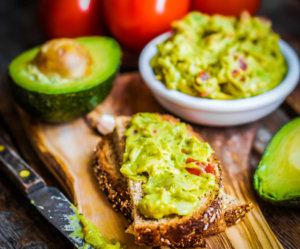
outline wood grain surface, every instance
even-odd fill
[[[29,202],[19,191],[15,186],[13,182],[8,179],[4,173],[0,170],[0,249],[59,249],[57,248],[65,249],[72,248],[71,244],[35,210]],[[25,134],[25,131],[14,107],[14,103],[11,98],[6,84],[6,80],[2,79],[1,85],[0,98],[1,102],[0,109],[0,137],[4,139],[15,151],[23,157],[36,172],[42,176],[48,185],[57,187],[63,191],[63,188],[58,184],[56,180],[43,165],[43,164],[34,150],[30,142]]]
[[[91,173],[91,161],[93,150],[101,137],[87,125],[94,127],[97,119],[101,114],[108,113],[116,115],[123,114],[129,115],[140,111],[165,112],[156,102],[138,74],[133,74],[126,74],[118,78],[111,94],[102,105],[98,106],[96,110],[89,114],[86,119],[80,119],[68,124],[56,125],[47,125],[36,121],[22,114],[26,129],[38,153],[46,165],[65,188],[66,192],[70,194],[81,211],[98,226],[105,236],[109,238],[116,237],[127,244],[129,248],[140,248],[134,246],[132,237],[123,232],[128,225],[127,221],[119,214],[112,210],[110,205],[98,188],[96,182]],[[195,130],[210,143],[215,150],[218,157],[223,164],[224,174],[224,184],[226,192],[244,201],[250,201],[254,204],[254,208],[241,223],[227,229],[224,233],[208,238],[208,248],[283,248],[266,222],[262,213],[256,201],[252,186],[252,173],[249,166],[249,157],[256,128],[256,124],[248,125],[230,128],[210,128],[199,126],[194,126]]]
[[[63,249],[72,248],[56,230],[41,218],[38,214],[14,188],[14,183],[10,181],[0,171],[0,249],[10,248],[19,249],[24,248]],[[12,59],[24,50],[42,43],[47,39],[40,28],[36,13],[37,0],[2,0],[0,4],[0,76],[6,75],[8,64]],[[6,82],[1,80],[0,85],[0,131],[4,127],[0,135],[8,138],[15,147],[18,153],[29,162],[32,167],[41,174],[48,184],[64,190],[48,170],[40,161],[30,144],[10,99],[5,87]],[[300,37],[299,33],[300,11],[300,0],[263,0],[259,14],[271,18],[275,31],[279,32],[287,42],[293,46],[300,55]],[[299,209],[273,206],[257,198],[260,207],[271,228],[285,248],[296,249],[300,248],[299,236],[300,232],[300,214]],[[281,123],[282,113],[289,113],[289,118],[299,115],[300,100],[298,84],[298,93],[293,93],[287,100],[287,104],[282,107],[270,116],[259,122],[263,128],[256,134],[256,140],[261,147],[269,139],[273,132],[279,129]],[[126,54],[120,71],[137,70],[137,56],[128,55]],[[261,155],[256,148],[252,150],[250,164],[252,173],[256,168]],[[293,112],[286,112],[286,107],[295,111]],[[265,120],[269,125],[263,125]],[[265,148],[260,147],[260,151]]]

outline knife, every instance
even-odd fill
[[[79,249],[86,248],[93,248],[79,235],[83,228],[78,216],[78,211],[72,203],[56,188],[47,186],[42,178],[6,144],[0,138],[0,160],[3,164],[2,168],[25,195],[40,213],[70,241],[74,245]]]

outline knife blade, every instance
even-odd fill
[[[69,201],[67,197],[56,188],[47,186],[42,178],[20,157],[0,138],[0,160],[3,164],[2,168],[25,195],[42,216],[43,216],[55,227],[74,245],[78,248],[94,248],[85,242],[83,237],[79,235],[81,230],[82,232],[83,227],[78,216],[78,211],[74,205]]]

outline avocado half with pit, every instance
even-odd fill
[[[265,151],[254,176],[254,187],[258,194],[264,199],[275,204],[291,206],[300,206],[300,118],[296,118],[285,125],[275,134]]]
[[[9,71],[12,94],[20,107],[32,115],[48,122],[55,123],[71,121],[87,113],[92,110],[101,102],[105,99],[112,89],[114,79],[118,71],[121,58],[121,50],[119,45],[114,39],[107,37],[96,37],[83,37],[75,39],[68,39],[64,38],[52,40],[43,45],[29,50],[16,57],[11,63],[9,67]]]

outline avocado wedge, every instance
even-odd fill
[[[20,107],[32,115],[50,123],[57,123],[71,121],[85,114],[93,109],[106,98],[112,88],[114,79],[118,71],[121,58],[121,50],[118,44],[114,39],[107,37],[95,37],[83,37],[75,39],[61,39],[53,40],[43,45],[29,50],[21,54],[13,60],[9,66],[10,84],[14,98]]]
[[[258,194],[264,199],[275,204],[290,206],[300,206],[300,117],[291,121],[282,127],[274,136],[266,149],[254,175],[254,187]]]

